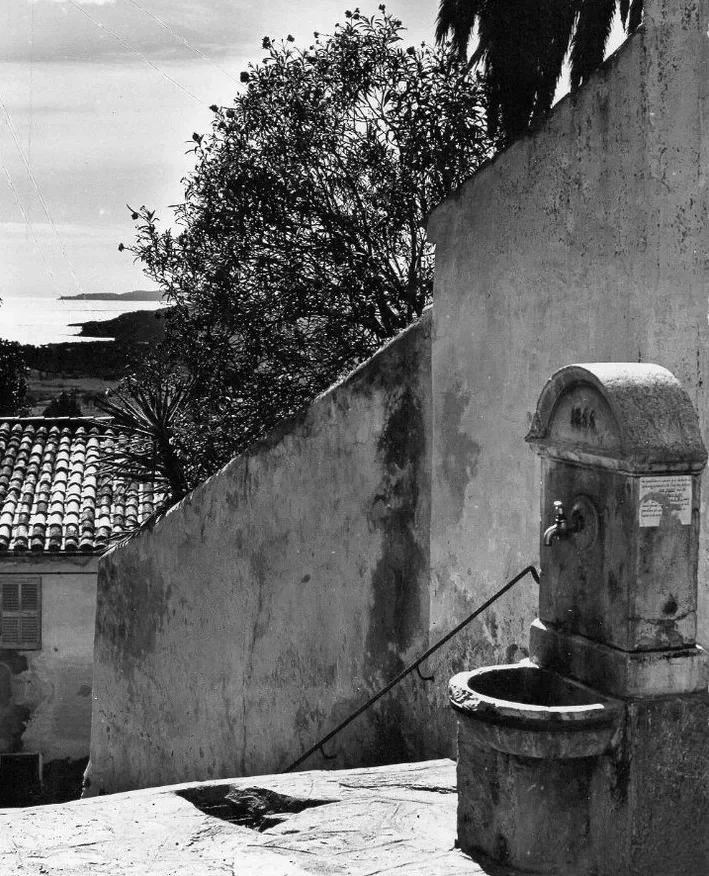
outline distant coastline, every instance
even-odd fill
[[[49,343],[41,345],[21,345],[24,358],[29,370],[29,402],[31,415],[40,416],[50,403],[62,394],[71,396],[84,414],[96,414],[95,399],[104,395],[106,390],[115,387],[123,376],[130,371],[134,362],[138,361],[161,340],[165,331],[165,321],[171,308],[161,307],[156,310],[134,310],[106,320],[86,320],[70,325],[81,329],[76,338],[85,342],[70,341]]]
[[[83,293],[75,295],[63,296],[59,296],[59,300],[112,301],[161,301],[163,297],[162,290],[135,290],[123,293]]]
[[[144,311],[140,310],[122,314],[112,319],[74,323],[70,323],[70,327],[81,327],[78,337],[100,339],[104,340],[109,338],[121,344],[143,344],[147,342],[158,341],[163,337],[165,330],[165,319],[171,312],[172,308],[162,308],[155,311]]]

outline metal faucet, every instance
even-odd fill
[[[565,515],[562,502],[558,501],[554,501],[554,505],[555,515],[553,524],[546,529],[543,536],[543,542],[544,546],[550,546],[555,538],[560,539],[565,538],[571,535],[571,530]]]

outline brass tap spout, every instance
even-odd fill
[[[554,503],[555,515],[553,524],[546,529],[543,536],[543,542],[544,546],[550,546],[555,538],[560,539],[568,537],[571,533],[567,519],[565,515],[562,502],[556,500]]]

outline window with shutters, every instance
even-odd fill
[[[0,647],[21,650],[41,649],[41,576],[32,576],[8,575],[0,577]]]

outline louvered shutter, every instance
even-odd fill
[[[0,647],[22,650],[41,649],[41,576],[0,576]]]

